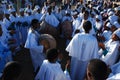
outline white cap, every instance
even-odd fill
[[[78,12],[75,11],[71,12],[71,15],[77,15],[77,13]]]
[[[116,30],[113,34],[116,34],[120,39],[120,28]]]
[[[116,21],[113,23],[116,28],[120,28],[120,24]]]
[[[112,12],[111,10],[108,14],[108,16],[110,16],[114,14],[113,10]]]
[[[117,11],[118,10],[120,10],[120,6],[113,9]]]
[[[111,26],[110,22],[109,22],[105,25],[109,28],[111,28],[112,24]]]
[[[96,19],[102,20],[102,16],[100,15],[96,15]]]
[[[37,9],[40,9],[39,5],[37,5],[36,4],[35,9],[39,10]]]
[[[18,11],[23,12],[24,12],[24,8],[22,8]]]

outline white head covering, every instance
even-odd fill
[[[111,28],[112,24],[111,26],[110,22],[109,22],[105,25],[109,28]]]
[[[110,7],[107,11],[108,14],[112,9]]]
[[[120,5],[118,8],[117,6],[114,10],[118,11],[119,9],[120,11]]]
[[[120,28],[120,24],[116,21],[112,24],[115,24],[113,25],[117,27],[115,28]]]
[[[71,12],[71,15],[76,15],[77,13],[78,12],[75,11]]]
[[[120,28],[116,30],[113,34],[116,34],[120,39]]]
[[[114,13],[115,12],[111,11],[108,13],[108,16],[112,16]]]
[[[18,11],[23,12],[25,10],[22,8]]]
[[[102,16],[100,15],[96,15],[96,19],[102,20]]]

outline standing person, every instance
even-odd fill
[[[36,77],[35,76],[35,80],[67,80],[67,78],[61,68],[60,64],[57,62],[59,53],[58,50],[53,48],[54,49],[49,49],[46,54],[47,54],[47,59],[43,61],[42,65]]]
[[[83,28],[85,32],[76,34],[73,38],[69,44],[66,49],[67,52],[69,52],[69,56],[71,56],[71,74],[70,72],[71,76],[71,79],[74,80],[83,80],[86,73],[86,69],[87,67],[88,61],[94,58],[98,58],[98,43],[96,39],[93,35],[90,34],[90,30],[92,29],[92,25],[90,21],[85,21],[83,24]]]
[[[0,41],[0,72],[2,72],[6,63],[10,61],[12,61],[12,55],[8,47],[7,49],[2,43],[2,41]],[[1,38],[1,37],[3,33],[1,25],[0,26],[0,40]]]
[[[40,68],[40,66],[45,58],[44,54],[43,53],[44,48],[42,44],[41,46],[39,43],[39,39],[40,35],[37,31],[37,30],[39,26],[39,20],[35,19],[33,19],[31,23],[32,27],[29,29],[26,42],[24,47],[30,49],[30,52],[33,64],[34,68],[34,71],[36,71],[39,66]],[[40,59],[39,64],[37,62],[39,61],[35,59],[37,58],[35,57],[40,56],[41,61]]]

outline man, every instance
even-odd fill
[[[31,56],[34,68],[35,68],[35,72],[37,68],[41,66],[40,65],[42,64],[42,62],[45,58],[44,54],[43,53],[43,49],[44,49],[43,45],[40,45],[39,43],[39,39],[40,35],[37,31],[37,30],[39,26],[39,21],[37,19],[33,19],[31,23],[32,27],[29,29],[27,39],[25,44],[25,48],[31,49],[30,50]],[[37,55],[38,56],[40,56],[40,60],[36,60]]]
[[[90,30],[92,29],[92,25],[90,21],[85,21],[83,24],[83,28],[85,32],[76,34],[73,38],[69,44],[66,49],[67,52],[69,52],[69,56],[73,57],[71,59],[71,79],[74,80],[84,80],[84,78],[88,62],[90,60],[94,58],[98,58],[98,43],[95,37],[90,34]]]
[[[87,80],[106,80],[106,79],[108,76],[108,68],[106,64],[102,61],[98,59],[94,59],[90,60],[90,62],[88,63],[87,70]]]
[[[35,80],[67,80],[67,78],[62,70],[60,65],[57,61],[59,53],[58,50],[53,48],[54,49],[49,49],[47,52],[47,59],[43,61],[42,65],[36,77],[35,76]]]
[[[102,53],[101,61],[102,59],[107,65],[112,66],[114,63],[115,65],[116,60],[118,59],[119,53],[119,49],[120,41],[119,43],[120,37],[120,29],[117,29],[112,35],[111,39],[107,42],[105,44],[99,43],[99,45],[102,49],[101,48],[99,52]]]
[[[8,47],[7,49],[2,43],[2,41],[0,41],[0,73],[3,71],[4,67],[7,62],[12,61],[12,55]],[[2,35],[3,34],[2,27],[0,24],[0,39]]]

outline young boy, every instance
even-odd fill
[[[35,78],[35,80],[67,80],[67,78],[61,68],[60,64],[57,62],[59,53],[57,49],[49,49],[47,52],[47,59],[43,61],[42,65],[38,73]]]

